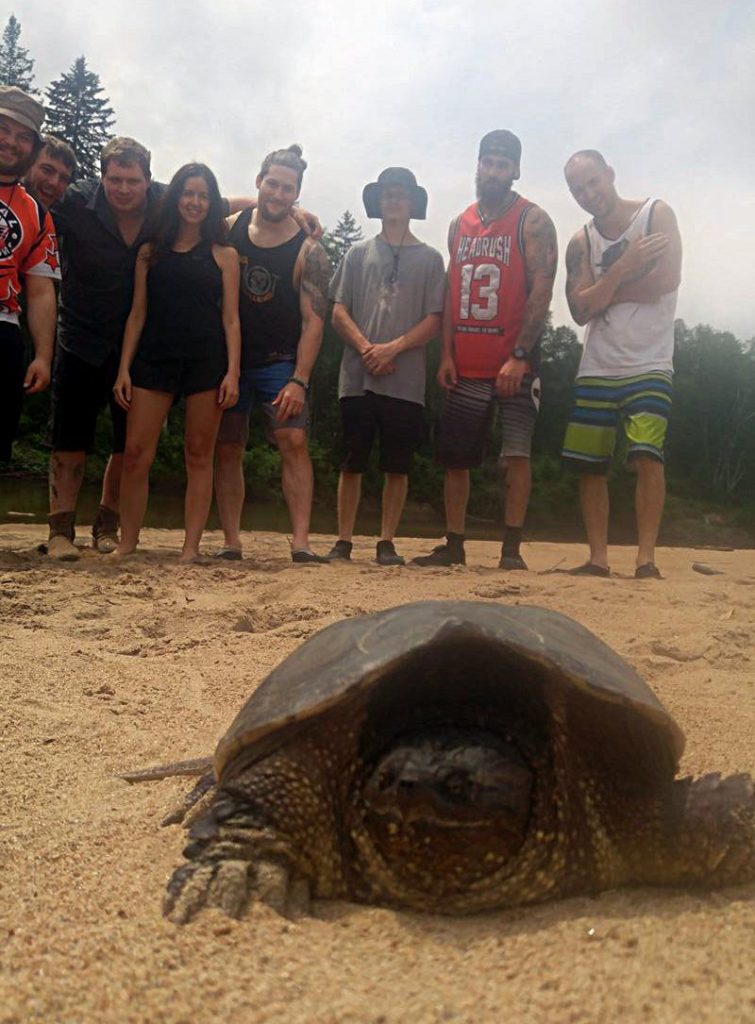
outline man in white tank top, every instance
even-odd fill
[[[574,321],[586,326],[584,349],[577,376],[575,407],[565,435],[563,456],[566,465],[581,472],[581,505],[590,551],[589,562],[572,571],[579,575],[609,576],[607,544],[609,509],[607,477],[619,420],[627,436],[627,460],[637,475],[636,498],[638,545],[636,578],[661,578],[655,563],[655,548],[665,497],[663,446],[671,403],[675,309],[681,269],[682,245],[673,210],[661,200],[626,200],[615,189],[615,173],[598,151],[585,150],[575,153],[565,165],[565,176],[573,197],[594,218],[572,238],[567,249],[567,298]]]

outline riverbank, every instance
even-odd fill
[[[699,499],[668,496],[659,543],[668,546],[710,546],[755,549],[755,509],[746,505],[719,506]],[[525,532],[528,540],[579,543],[584,536],[574,479],[568,488],[563,481],[558,492],[534,490]],[[45,476],[0,474],[0,523],[46,523],[49,509],[48,486]],[[147,528],[181,529],[184,517],[184,487],[180,484],[158,484],[152,487],[145,520]],[[282,498],[258,497],[249,489],[243,512],[242,528],[251,532],[285,532],[291,528],[287,510]],[[443,504],[413,501],[411,492],[400,525],[400,536],[432,538],[442,534],[444,527]],[[635,535],[634,504],[630,480],[624,478],[611,487],[613,495],[610,532],[611,544],[632,544]],[[493,502],[493,507],[483,509],[484,514],[467,516],[468,537],[478,540],[496,540],[501,536],[500,516]],[[356,529],[361,533],[375,533],[381,528],[380,490],[365,494],[360,506]],[[336,529],[336,494],[315,501],[312,512],[312,531],[327,534]],[[84,482],[78,504],[78,523],[92,522],[100,500],[100,479]],[[214,505],[207,524],[210,530],[219,528],[219,520]],[[443,493],[440,482],[436,494]]]
[[[467,547],[468,567],[382,569],[372,564],[374,538],[357,537],[352,565],[292,566],[285,536],[273,532],[246,533],[244,562],[179,566],[180,532],[147,528],[141,555],[120,565],[89,550],[74,565],[53,564],[35,550],[47,535],[43,524],[0,526],[0,629],[2,636],[3,815],[0,824],[0,1023],[187,1024],[217,1018],[276,1024],[424,1024],[430,1022],[553,1024],[750,1022],[755,1012],[752,948],[755,931],[755,886],[708,894],[640,889],[457,920],[344,904],[316,903],[313,917],[290,923],[259,907],[239,923],[210,911],[180,930],[160,917],[161,892],[185,842],[179,828],[160,829],[159,821],[187,784],[179,779],[128,787],[115,774],[131,767],[207,754],[258,681],[306,638],[337,619],[415,600],[441,598],[536,604],[569,614],[599,635],[638,670],[678,720],[687,736],[683,773],[755,771],[752,623],[755,619],[755,552],[660,548],[661,581],[633,579],[633,549],[612,548],[612,579],[576,578],[555,571],[584,561],[583,546],[549,543],[524,545],[531,572],[504,574],[496,568],[500,548],[495,542],[471,541]],[[407,557],[428,551],[428,541],[409,537],[398,546]],[[312,546],[327,551],[334,537],[317,535]],[[703,563],[718,574],[701,575],[692,563]],[[210,533],[206,549],[220,546],[220,534]]]

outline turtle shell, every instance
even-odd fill
[[[240,711],[216,749],[215,766],[218,778],[233,776],[238,769],[258,761],[326,713],[353,700],[363,700],[405,662],[412,661],[411,674],[421,675],[422,657],[448,662],[474,659],[474,651],[484,650],[489,665],[497,659],[522,666],[525,685],[537,686],[545,696],[546,714],[558,713],[569,718],[568,741],[577,743],[604,769],[644,778],[675,773],[685,740],[676,722],[632,667],[587,629],[563,614],[533,606],[503,606],[488,602],[462,601],[422,601],[344,620],[323,629],[303,644],[267,676]],[[464,699],[467,682],[457,684],[459,702]]]

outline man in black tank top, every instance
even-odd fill
[[[249,414],[254,405],[260,404],[265,415],[268,438],[276,445],[282,457],[282,485],[292,524],[292,557],[294,562],[327,562],[326,558],[314,554],[309,547],[309,527],[313,490],[313,473],[306,432],[309,419],[307,397],[310,377],[320,348],[326,311],[330,268],[324,249],[304,233],[291,216],[306,164],[297,145],[267,155],[256,181],[258,196],[256,209],[246,209],[230,221],[230,240],[239,253],[241,266],[240,311],[242,344],[239,404],[225,412],[218,437],[215,482],[217,504],[224,532],[224,545],[217,556],[233,561],[241,557],[240,523],[245,493],[243,455],[249,432]]]

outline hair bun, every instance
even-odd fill
[[[288,151],[293,153],[297,156],[301,158],[303,154],[303,147],[299,144],[295,143],[287,147]]]

